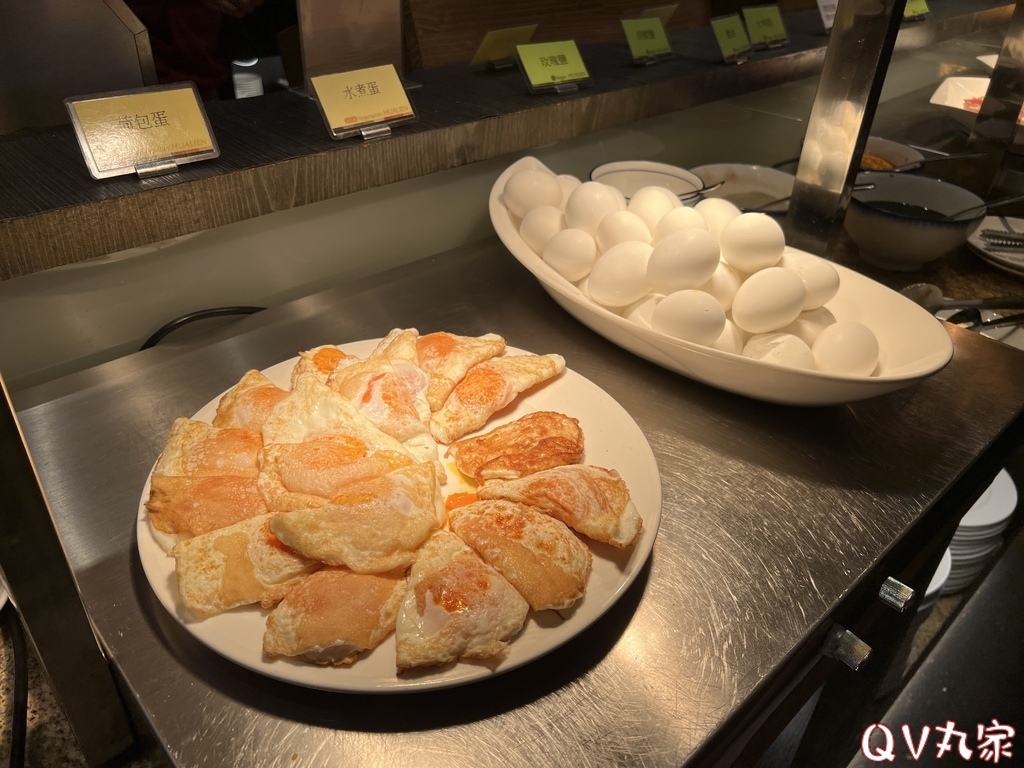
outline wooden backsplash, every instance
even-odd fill
[[[405,0],[404,11],[406,66],[410,69],[432,69],[440,66],[469,63],[485,34],[491,30],[533,23],[539,24],[534,41],[572,39],[581,44],[622,40],[621,18],[638,16],[644,9],[670,4],[665,0],[601,0],[597,3],[578,0]],[[681,0],[668,26],[669,30],[699,27],[707,23],[709,18],[739,10],[742,6],[760,4],[760,0]],[[778,4],[783,12],[816,8],[815,0],[785,0]]]

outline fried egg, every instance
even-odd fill
[[[427,373],[429,380],[427,399],[432,412],[440,409],[453,389],[471,367],[502,353],[505,348],[505,341],[499,336],[490,333],[480,337],[469,337],[443,332],[438,332],[421,336],[417,343],[420,367]]]
[[[320,567],[320,563],[303,557],[281,544],[268,528],[270,514],[246,520],[226,528],[180,542],[170,553],[175,559],[179,592],[185,605],[192,614],[198,617],[211,616],[237,606],[259,603],[266,609],[275,604],[300,580]]]
[[[179,540],[221,529],[249,518],[266,514],[268,510],[255,478],[247,477],[188,477],[152,476],[149,498],[146,503],[149,523],[160,545],[168,550]]]
[[[364,443],[350,436],[330,436],[300,443],[274,444],[268,446],[260,453],[260,471],[258,486],[271,513],[278,513],[324,506],[347,487],[377,477],[381,477],[399,468],[414,463],[410,457],[391,451],[371,452]]]
[[[374,648],[394,630],[397,614],[405,595],[406,580],[404,569],[381,574],[357,574],[345,568],[326,566],[303,580],[289,592],[268,617],[263,640],[263,651],[268,656],[300,656],[305,660],[316,664],[339,666],[353,663],[361,652]]]
[[[449,514],[450,528],[487,563],[496,568],[526,599],[533,610],[566,609],[583,596],[592,565],[592,556],[586,545],[562,522],[532,507],[503,500],[486,500],[454,508]]]
[[[154,476],[224,476],[253,477],[258,474],[258,455],[263,446],[261,434],[256,431],[230,428],[224,429],[216,428],[206,423],[179,417],[173,423],[163,449],[153,471]]]
[[[423,545],[411,570],[405,596],[396,622],[396,662],[400,669],[443,664],[459,660],[496,658],[503,654],[510,639],[521,630],[529,609],[528,603],[496,569],[486,563],[454,534],[446,531],[437,531]]]
[[[459,470],[480,484],[493,479],[513,479],[556,466],[580,462],[584,453],[583,434],[577,419],[553,411],[531,413],[480,436],[456,441],[449,447],[447,455],[453,457]]]
[[[619,548],[629,546],[638,536],[642,526],[642,520],[630,497],[627,486],[616,471],[587,465],[568,465],[542,471],[521,479],[491,483],[478,489],[480,499],[506,499],[537,507],[583,535]]]
[[[255,370],[249,370],[238,383],[224,394],[218,404],[212,426],[223,428],[236,428],[256,431],[260,431],[265,420],[274,407],[287,396],[288,392],[273,384],[265,375]]]
[[[411,464],[380,478],[375,478],[349,487],[323,507],[278,514],[271,519],[271,530],[288,546],[304,555],[331,565],[344,565],[359,573],[379,573],[411,565],[419,547],[447,518],[433,466],[429,464]]]
[[[441,409],[434,414],[431,420],[430,430],[436,441],[447,444],[484,425],[493,414],[512,402],[520,393],[559,374],[564,369],[565,361],[559,354],[543,355],[522,355],[494,358],[473,366],[451,392]]]

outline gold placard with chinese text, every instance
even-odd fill
[[[216,157],[220,154],[194,85],[187,83],[65,99],[87,165],[93,178],[104,178],[136,172],[143,167],[161,164],[171,170],[183,163]]]

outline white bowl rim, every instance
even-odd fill
[[[588,179],[599,183],[599,178],[594,177],[603,169],[605,175],[616,172],[629,171],[639,171],[663,175],[678,179],[687,183],[694,187],[694,193],[685,195],[685,199],[696,198],[705,190],[705,182],[690,169],[664,162],[644,160],[638,161],[630,161],[611,161],[597,165],[590,172]]]

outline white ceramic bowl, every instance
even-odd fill
[[[892,172],[869,172],[858,175],[857,183],[873,183],[875,188],[855,191],[845,217],[845,228],[866,262],[881,268],[896,271],[914,271],[929,262],[947,255],[960,247],[980,224],[987,212],[979,207],[970,218],[953,220],[925,220],[907,212],[890,211],[874,207],[883,202],[911,204],[948,216],[985,202],[969,190],[937,179],[911,174]]]
[[[806,406],[839,404],[866,399],[905,388],[941,370],[952,358],[953,344],[941,322],[912,301],[856,272],[835,264],[842,283],[836,296],[826,305],[838,319],[855,320],[868,325],[878,338],[882,358],[878,374],[870,377],[835,375],[783,367],[698,345],[646,329],[593,303],[577,287],[564,279],[531,250],[518,233],[518,222],[502,203],[502,191],[509,177],[524,169],[550,170],[536,158],[526,157],[513,164],[494,182],[488,202],[492,224],[505,246],[536,278],[557,303],[590,328],[620,346],[659,365],[715,387],[768,402]]]
[[[670,190],[682,199],[697,199],[703,187],[700,177],[688,170],[671,164],[649,161],[619,161],[602,164],[593,169],[590,175],[590,179],[619,189],[628,200],[636,191],[646,186],[660,186]]]
[[[990,81],[990,77],[980,77],[961,76],[945,78],[930,98],[930,103],[937,106],[950,116],[969,130],[973,127],[979,109],[965,109],[965,104],[968,100],[985,98]],[[1020,117],[1017,124],[1023,124]]]
[[[795,178],[792,174],[768,166],[733,163],[717,163],[698,166],[691,169],[703,182],[706,188],[724,181],[721,187],[706,192],[703,196],[725,198],[743,210],[759,209],[766,204],[792,194]],[[764,211],[784,213],[789,209],[789,199],[773,205]]]
[[[873,155],[886,161],[896,167],[905,166],[911,163],[919,162],[924,159],[924,155],[919,151],[900,143],[879,137],[869,136],[865,146],[864,155]]]

